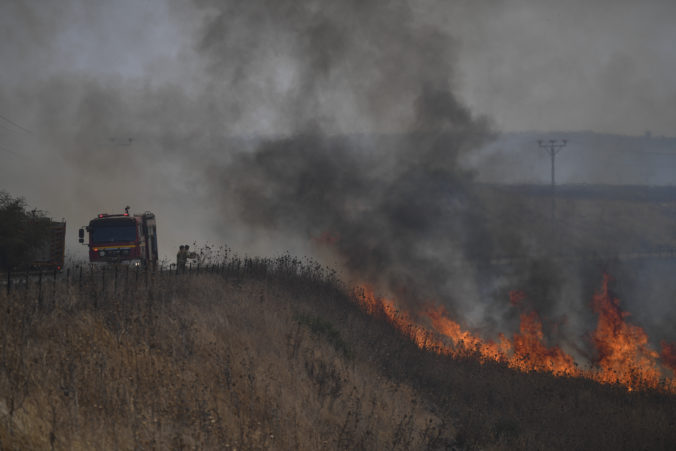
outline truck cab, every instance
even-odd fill
[[[127,208],[123,214],[110,214],[102,213],[90,221],[88,226],[81,228],[79,232],[79,241],[84,244],[85,231],[88,232],[89,261],[93,263],[126,263],[134,265],[155,265],[158,260],[157,236],[155,215],[147,211],[141,214],[130,215]]]

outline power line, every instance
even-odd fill
[[[30,134],[34,133],[30,130],[20,125],[8,118],[1,114],[0,113],[0,118],[11,124],[25,132],[29,134]]]
[[[111,143],[121,147],[126,147],[131,146],[134,140],[134,138],[130,137],[126,139],[123,140],[118,138],[112,137],[108,139]]]
[[[0,150],[13,155],[30,161],[35,162],[35,160],[31,157],[30,156],[23,153],[19,153],[1,144],[0,145]]]
[[[8,153],[12,154],[16,156],[21,156],[21,155],[1,145],[0,146],[0,150],[2,150]]]

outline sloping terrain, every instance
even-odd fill
[[[99,273],[85,274],[84,280],[66,279],[37,293],[33,287],[0,295],[0,449],[338,449],[668,449],[676,443],[676,404],[672,395],[650,392],[629,393],[623,388],[535,373],[521,374],[498,364],[481,364],[471,359],[455,360],[421,351],[395,331],[381,314],[366,315],[333,277],[318,267],[286,257],[276,260],[238,260],[199,274],[162,273],[101,280]]]

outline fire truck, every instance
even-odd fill
[[[156,222],[155,215],[149,211],[139,214],[130,214],[127,206],[124,213],[118,214],[111,214],[101,213],[95,218],[90,221],[89,225],[79,229],[79,242],[85,245],[85,230],[88,234],[89,261],[93,263],[124,263],[139,266],[154,266],[158,260],[158,252]]]

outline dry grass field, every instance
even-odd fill
[[[35,285],[0,294],[0,449],[276,449],[280,450],[357,449],[672,449],[676,443],[676,398],[657,392],[628,392],[622,388],[537,373],[521,374],[498,364],[481,364],[471,359],[456,360],[422,351],[395,331],[382,314],[366,315],[330,272],[287,256],[274,260],[230,259],[225,265],[187,274],[164,273],[114,278],[94,273],[46,284],[39,297]]]
[[[637,252],[655,251],[666,248],[676,248],[676,190],[670,187],[657,187],[574,185],[556,187],[555,222],[553,228],[551,220],[552,203],[550,187],[539,185],[477,185],[477,194],[486,211],[482,219],[495,237],[496,253],[511,256],[522,254],[535,255],[545,252],[553,252],[564,255],[586,255],[595,254],[611,257],[618,254],[629,254]],[[529,241],[518,240],[522,248],[513,248],[516,236],[529,236]]]

